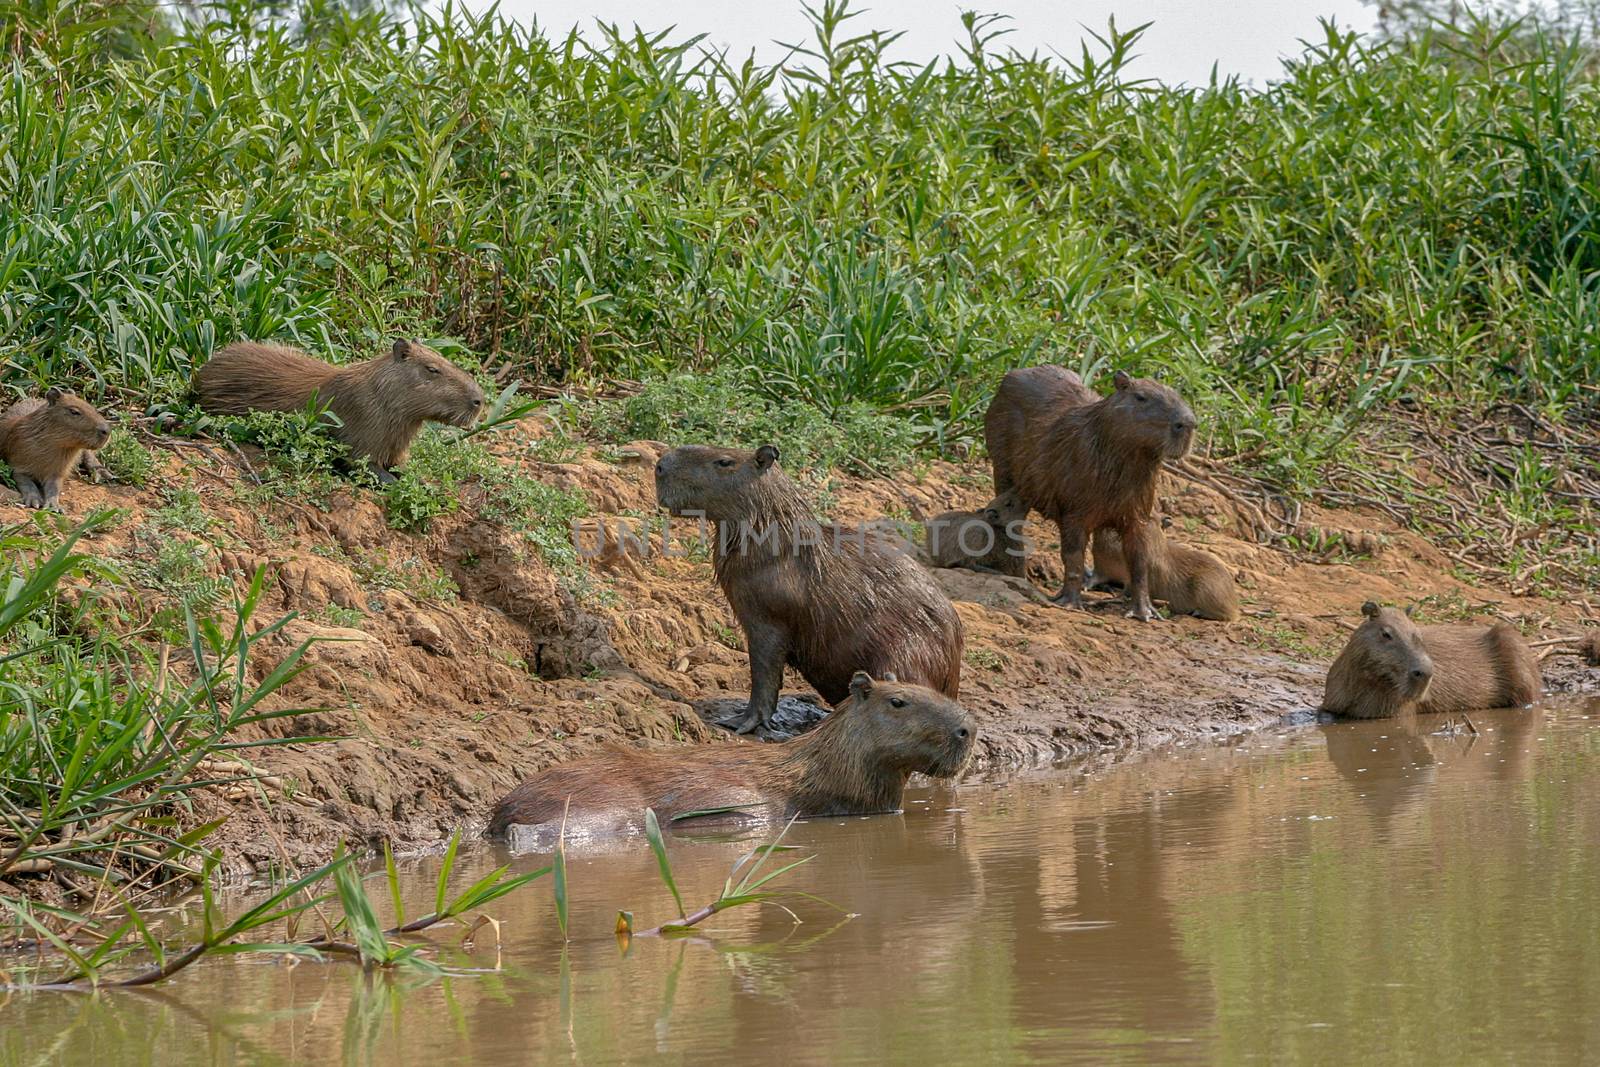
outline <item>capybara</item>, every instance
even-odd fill
[[[201,407],[212,414],[239,415],[255,410],[298,411],[321,402],[342,422],[334,434],[348,446],[354,459],[367,461],[380,481],[394,482],[393,470],[405,462],[410,446],[425,420],[470,427],[483,410],[484,392],[475,380],[434,350],[413,340],[397,339],[388,353],[370,360],[344,366],[335,366],[288,346],[250,341],[233,343],[215,353],[196,373],[195,381]]]
[[[1020,528],[1029,510],[1021,505],[1019,496],[1014,489],[995,498],[979,511],[947,511],[936,516],[926,524],[925,543],[931,566],[945,568],[964,568],[1020,576],[1026,571],[1025,542]]]
[[[1149,564],[1145,530],[1153,511],[1161,461],[1182,457],[1190,448],[1196,423],[1192,410],[1175,391],[1156,381],[1116,373],[1112,395],[1102,398],[1087,388],[1076,374],[1061,367],[1039,366],[1007,372],[985,416],[985,434],[998,496],[1016,487],[1025,506],[1058,523],[1065,583],[1053,602],[1081,609],[1085,550],[1094,531],[1109,527],[1119,532],[1130,572],[1127,615],[1144,620],[1156,617],[1149,593]]]
[[[791,741],[760,744],[738,743],[658,750],[615,748],[593,757],[548,768],[518,786],[496,804],[487,833],[502,836],[510,825],[558,824],[565,813],[573,825],[587,832],[618,832],[641,827],[645,808],[652,808],[663,824],[679,813],[748,805],[752,816],[768,818],[883,813],[900,810],[907,778],[913,771],[944,779],[958,774],[975,743],[976,723],[956,701],[928,688],[857,672],[850,681],[847,700],[815,729]]]
[[[1528,705],[1538,699],[1543,684],[1537,660],[1515,628],[1503,622],[1491,626],[1451,625],[1417,626],[1405,612],[1369,601],[1361,607],[1365,617],[1327,673],[1323,711],[1354,718],[1382,718],[1406,711],[1438,713]]]
[[[1173,612],[1218,621],[1234,621],[1240,616],[1240,604],[1234,577],[1222,561],[1209,553],[1180,544],[1167,537],[1159,524],[1152,520],[1146,527],[1146,542],[1149,549],[1149,584],[1152,597],[1166,601]],[[1092,586],[1111,584],[1127,586],[1130,578],[1119,535],[1112,529],[1104,528],[1095,532],[1092,542],[1093,563]]]
[[[1584,659],[1586,663],[1592,666],[1600,666],[1600,631],[1593,631],[1583,636],[1578,643],[1578,652]]]
[[[793,665],[830,705],[845,699],[855,670],[886,674],[957,697],[964,636],[961,623],[947,597],[897,540],[878,530],[819,524],[797,486],[776,466],[780,451],[769,443],[753,452],[703,446],[681,446],[660,457],[655,474],[657,501],[673,515],[703,517],[715,525],[713,559],[716,576],[746,636],[751,668],[751,696],[747,714],[732,725],[742,733],[767,724],[775,708],[785,665]]]
[[[86,476],[93,476],[99,467],[93,452],[106,443],[111,431],[109,423],[91,404],[72,393],[53,387],[41,398],[22,399],[0,416],[0,456],[11,468],[24,508],[58,508],[62,482],[75,466]]]

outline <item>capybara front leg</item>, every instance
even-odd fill
[[[60,511],[60,496],[62,480],[59,476],[39,483],[42,490],[42,507],[47,510]]]
[[[746,630],[751,666],[751,694],[746,713],[738,719],[723,724],[742,734],[753,733],[757,728],[769,725],[776,708],[789,646],[787,634],[775,628],[763,626]]]
[[[1126,616],[1146,622],[1159,618],[1149,595],[1149,543],[1145,524],[1140,522],[1119,530],[1123,545],[1124,555],[1129,573],[1129,580],[1125,590]]]
[[[32,478],[19,472],[13,472],[23,508],[37,509],[45,507],[45,492],[43,487]]]
[[[1064,579],[1062,589],[1051,601],[1058,606],[1082,609],[1083,605],[1081,596],[1084,580],[1086,532],[1080,527],[1061,524],[1060,534],[1061,546],[1061,557],[1064,570]]]
[[[103,480],[103,467],[94,451],[86,450],[81,453],[77,464],[79,473],[86,481],[97,484]]]

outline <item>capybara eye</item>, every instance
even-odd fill
[[[717,466],[724,468],[730,468],[735,465],[735,461],[732,458],[724,457],[717,460]]]
[[[1146,394],[1140,393],[1135,393],[1135,400],[1140,403],[1146,402],[1148,398]]]
[[[897,697],[893,697],[890,701],[891,705],[896,708],[902,708],[906,706],[907,702],[903,698]]]
[[[439,367],[430,365],[426,369],[428,374],[436,376],[442,372]]]
[[[1382,632],[1383,639],[1388,640],[1393,640],[1393,635],[1392,631],[1388,629],[1384,629]]]

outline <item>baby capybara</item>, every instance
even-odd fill
[[[1024,573],[1026,564],[1025,543],[1021,530],[1028,509],[1022,506],[1015,489],[995,498],[979,511],[949,511],[937,515],[926,524],[926,548],[931,566],[946,568],[963,568],[1019,576]]]
[[[1209,553],[1180,544],[1167,537],[1160,524],[1152,521],[1146,526],[1146,542],[1149,547],[1149,584],[1152,597],[1166,601],[1173,612],[1218,621],[1233,621],[1240,616],[1239,596],[1233,575],[1219,559]],[[1092,543],[1093,567],[1091,586],[1120,585],[1125,588],[1130,580],[1119,534],[1108,528],[1094,532]]]
[[[1441,713],[1527,705],[1538,699],[1543,684],[1537,660],[1516,629],[1503,621],[1492,626],[1440,625],[1417,627],[1405,612],[1369,601],[1361,607],[1365,618],[1329,669],[1322,709],[1333,714],[1358,718],[1380,718],[1406,711]]]
[[[641,829],[644,810],[652,807],[663,824],[679,813],[748,805],[750,816],[777,820],[793,816],[860,815],[899,811],[909,774],[917,772],[945,779],[956,775],[970,756],[977,730],[971,716],[950,698],[927,688],[857,672],[850,681],[848,699],[816,729],[791,741],[766,744],[741,743],[652,750],[614,748],[601,755],[551,767],[522,783],[496,804],[486,832],[502,836],[510,825],[556,825],[566,816],[573,826],[591,834]]]
[[[394,482],[393,470],[405,462],[411,444],[424,422],[431,421],[466,427],[474,424],[483,409],[484,392],[473,378],[432,349],[413,340],[398,339],[388,353],[364,362],[337,367],[288,346],[250,341],[233,343],[215,353],[196,373],[195,382],[201,408],[213,414],[240,415],[253,411],[302,411],[315,401],[324,404],[342,423],[333,433],[349,447],[352,457],[368,462],[381,482]]]
[[[713,561],[717,578],[746,636],[751,668],[751,695],[748,713],[732,725],[742,733],[768,724],[775,709],[785,665],[793,665],[827,702],[835,704],[847,697],[852,673],[861,668],[876,676],[893,673],[902,679],[957,697],[964,636],[962,625],[947,597],[897,541],[880,531],[819,523],[796,485],[777,467],[778,448],[765,444],[754,452],[702,446],[681,446],[660,457],[655,474],[657,501],[673,515],[705,518],[715,525]]]
[[[998,496],[1015,487],[1023,504],[1059,525],[1065,579],[1054,603],[1081,608],[1085,550],[1092,533],[1103,528],[1115,529],[1121,538],[1130,574],[1128,616],[1146,620],[1156,617],[1149,593],[1149,564],[1145,530],[1153,512],[1161,461],[1183,457],[1190,447],[1197,420],[1177,392],[1151,379],[1135,379],[1121,371],[1114,376],[1114,392],[1104,399],[1085,387],[1078,375],[1061,367],[1041,366],[1007,372],[985,416],[985,435]]]
[[[58,508],[62,483],[75,466],[85,475],[92,475],[98,467],[93,451],[106,443],[111,431],[109,423],[91,404],[74,394],[52,386],[43,397],[22,399],[0,416],[0,456],[11,468],[24,508]]]

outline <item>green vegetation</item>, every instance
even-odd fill
[[[240,739],[240,732],[253,724],[294,715],[300,708],[263,709],[262,702],[296,675],[305,644],[298,645],[257,683],[250,682],[252,648],[280,632],[283,620],[259,627],[252,620],[265,580],[260,572],[226,615],[182,607],[182,643],[175,647],[117,635],[101,616],[101,601],[128,591],[118,572],[77,551],[81,538],[107,521],[103,514],[59,538],[44,523],[0,529],[0,859],[0,880],[24,872],[53,877],[73,894],[92,897],[111,891],[129,900],[201,876],[201,843],[218,824],[182,825],[173,811],[196,786],[221,782],[253,783],[253,776],[209,770],[210,762],[226,754],[232,767],[241,751],[283,741]]]
[[[95,453],[106,475],[116,482],[139,488],[147,487],[157,468],[157,461],[154,455],[137,440],[126,427],[115,428],[106,444]]]
[[[538,380],[641,379],[638,395],[581,415],[601,436],[776,440],[798,461],[861,468],[904,464],[916,443],[951,453],[969,448],[997,376],[1018,363],[1061,361],[1097,379],[1116,366],[1163,376],[1189,395],[1202,418],[1202,446],[1292,493],[1333,491],[1339,503],[1389,501],[1410,522],[1486,561],[1510,542],[1548,556],[1564,534],[1579,535],[1569,575],[1600,554],[1589,534],[1596,463],[1577,449],[1600,398],[1600,173],[1593,165],[1600,101],[1583,49],[1480,23],[1406,39],[1364,39],[1329,27],[1263,92],[1229,82],[1178,89],[1138,81],[1137,32],[1110,30],[1069,61],[1006,51],[1001,20],[971,15],[958,63],[890,65],[881,34],[853,34],[845,5],[829,0],[813,14],[816,38],[782,71],[704,54],[698,39],[612,32],[597,46],[528,32],[498,18],[319,7],[299,21],[267,18],[241,3],[205,7],[210,23],[139,22],[140,5],[14,5],[13,64],[0,104],[0,283],[9,295],[0,353],[26,382],[72,380],[92,395],[169,405],[213,347],[236,336],[287,337],[339,359],[371,354],[398,330],[436,338],[463,364],[477,352]],[[1346,489],[1353,474],[1400,461],[1373,442],[1408,440],[1421,425],[1458,426],[1482,412],[1531,436],[1513,464],[1486,452],[1429,463],[1494,488],[1500,505],[1459,519],[1425,485],[1401,508],[1388,478]],[[441,489],[412,484],[390,503],[396,522],[413,527],[450,506]],[[1533,546],[1515,536],[1543,523],[1551,531]],[[1577,483],[1554,485],[1554,468],[1574,469]],[[307,436],[285,422],[279,448]]]

